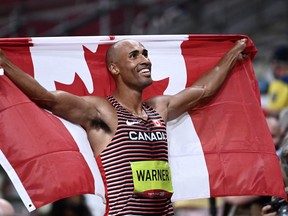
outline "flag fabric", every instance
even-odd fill
[[[142,43],[149,50],[149,57],[152,62],[152,72],[153,84],[144,91],[144,99],[163,94],[174,94],[189,86],[202,74],[213,67],[217,62],[233,45],[235,41],[244,37],[248,39],[246,51],[249,55],[249,59],[237,62],[224,84],[216,95],[196,109],[168,123],[168,136],[169,162],[171,169],[174,192],[171,201],[233,195],[269,195],[286,197],[278,158],[261,107],[257,81],[254,74],[252,62],[257,50],[250,38],[244,35],[147,35],[145,36],[109,36],[87,37],[52,37],[0,39],[0,47],[15,64],[35,78],[40,84],[49,90],[63,90],[78,95],[95,95],[104,97],[113,93],[114,83],[105,66],[105,53],[111,44],[122,39],[134,39]],[[80,127],[55,116],[49,112],[38,107],[25,96],[6,76],[2,75],[0,79],[0,148],[0,162],[10,178],[28,210],[31,211],[44,205],[66,197],[81,194],[96,194],[102,204],[105,203],[105,188],[93,154],[84,130]]]

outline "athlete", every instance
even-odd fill
[[[190,87],[174,95],[163,95],[155,97],[143,102],[142,97],[143,90],[152,83],[151,72],[151,63],[148,56],[148,52],[142,44],[133,40],[121,40],[112,45],[107,52],[106,59],[107,68],[115,80],[116,88],[113,95],[104,98],[93,96],[77,96],[61,91],[47,91],[30,76],[15,65],[4,54],[0,49],[0,64],[4,70],[4,74],[8,77],[33,101],[42,108],[49,110],[54,114],[81,126],[86,130],[88,139],[94,152],[99,167],[103,174],[103,178],[106,185],[107,202],[106,215],[174,215],[170,198],[173,192],[168,162],[166,127],[166,122],[172,120],[196,106],[202,100],[215,94],[225,80],[231,69],[237,61],[246,57],[243,53],[246,46],[246,39],[242,39],[235,42],[234,46],[224,55],[214,67],[203,75]]]

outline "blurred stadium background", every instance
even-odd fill
[[[52,36],[85,35],[110,35],[133,34],[182,34],[186,33],[193,34],[247,34],[254,41],[259,51],[256,59],[266,60],[275,46],[288,41],[288,0],[228,0],[230,1],[222,0],[0,0],[0,37]]]

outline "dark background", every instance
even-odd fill
[[[63,36],[83,36],[114,35],[163,34],[247,34],[254,42],[259,51],[256,60],[266,61],[275,46],[288,41],[288,0],[282,0],[185,0],[0,0],[0,37],[4,38],[9,37]]]

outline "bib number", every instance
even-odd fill
[[[134,187],[134,193],[139,196],[143,197],[154,198],[169,198],[173,195],[173,191],[170,168],[168,162],[164,161],[137,161],[135,162],[131,162],[132,175],[133,179]]]

